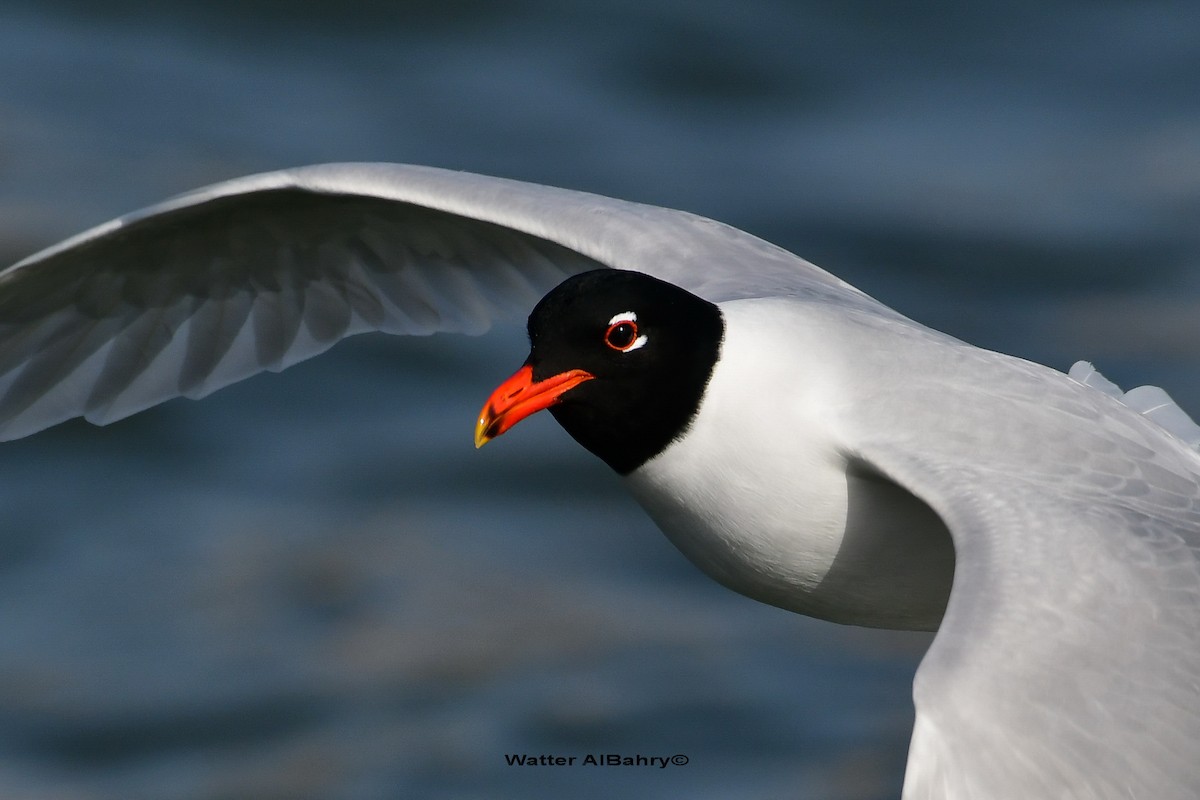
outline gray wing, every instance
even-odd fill
[[[1200,791],[1200,456],[1176,436],[1122,402],[1119,391],[1092,388],[1044,367],[923,334],[907,326],[888,325],[892,365],[903,364],[905,377],[883,392],[869,392],[846,419],[851,455],[910,491],[937,511],[951,531],[957,556],[953,588],[945,618],[914,682],[916,721],[904,793],[906,800],[933,798],[1196,798]],[[878,383],[880,366],[863,363],[862,379]],[[1086,364],[1074,372],[1087,379]]]
[[[481,333],[498,317],[524,315],[542,295],[568,275],[600,267],[634,269],[658,275],[715,300],[773,292],[824,292],[851,303],[872,303],[854,289],[795,256],[730,227],[686,213],[519,182],[422,167],[385,164],[330,164],[253,176],[209,187],[110,222],[41,252],[0,273],[0,440],[18,438],[78,415],[102,425],[179,395],[197,398],[265,369],[278,370],[321,352],[346,335],[373,330],[419,335],[441,331]]]

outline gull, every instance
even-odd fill
[[[615,470],[662,531],[700,570],[737,592],[800,613],[849,625],[938,631],[914,678],[915,721],[903,789],[904,800],[935,798],[1196,798],[1200,790],[1200,430],[1160,388],[1120,390],[1084,361],[1063,372],[961,342],[914,322],[799,257],[739,230],[692,214],[567,190],[426,167],[386,164],[328,164],[245,177],[204,188],[109,222],[31,256],[0,273],[0,439],[21,438],[75,416],[105,424],[177,396],[197,398],[263,370],[280,370],[359,332],[483,334],[495,320],[529,311],[530,352],[524,364],[489,397],[475,425],[478,446],[545,408],[573,438]]]

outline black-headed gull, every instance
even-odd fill
[[[187,194],[74,237],[0,273],[0,438],[18,438],[80,414],[102,425],[178,395],[198,397],[264,369],[280,370],[356,332],[483,332],[496,316],[533,307],[529,360],[487,401],[476,428],[479,444],[546,407],[572,436],[615,469],[668,537],[706,573],[740,593],[803,613],[850,624],[939,631],[915,678],[916,720],[904,789],[906,798],[1196,798],[1200,789],[1200,430],[1159,390],[1143,386],[1124,395],[1085,363],[1062,372],[971,346],[912,322],[809,263],[741,231],[690,214],[541,186],[421,167],[364,164],[315,166],[239,179]]]

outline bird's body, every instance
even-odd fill
[[[916,721],[904,798],[1193,798],[1200,795],[1200,454],[1200,432],[1160,390],[1143,388],[1122,394],[1084,365],[1070,374],[964,344],[907,319],[804,260],[735,229],[690,214],[481,176],[394,165],[326,165],[241,179],[192,193],[80,235],[0,273],[0,438],[21,437],[76,415],[107,422],[178,395],[198,397],[263,369],[281,369],[359,331],[481,333],[499,313],[532,307],[530,359],[488,400],[475,433],[480,444],[545,407],[574,438],[615,469],[669,538],[706,573],[739,592],[802,613],[853,624],[939,630],[915,681]]]
[[[857,352],[853,328],[839,308],[787,297],[771,301],[745,300],[721,304],[727,327],[721,357],[697,417],[686,436],[626,478],[633,494],[676,546],[711,577],[741,593],[787,609],[833,621],[878,627],[934,630],[942,617],[953,571],[953,550],[946,530],[926,505],[867,472],[853,469],[839,419],[864,372],[870,373],[869,354]]]

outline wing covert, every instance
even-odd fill
[[[323,351],[347,335],[373,330],[420,335],[441,332],[483,333],[497,318],[524,315],[544,293],[570,274],[601,267],[640,269],[714,296],[779,289],[825,291],[866,304],[873,302],[807,262],[740,231],[689,214],[560,189],[431,168],[383,164],[333,164],[252,176],[202,189],[107,223],[39,253],[0,273],[0,439],[18,438],[77,415],[103,425],[178,395],[197,398],[265,369],[278,370]]]
[[[1191,798],[1200,794],[1200,561],[1200,458],[1189,447],[1103,390],[1091,388],[1038,365],[954,344],[924,341],[926,363],[914,363],[906,382],[856,408],[846,427],[853,457],[909,490],[940,515],[952,534],[956,555],[954,582],[946,615],[913,683],[917,716],[905,784],[905,800],[948,797]]]

